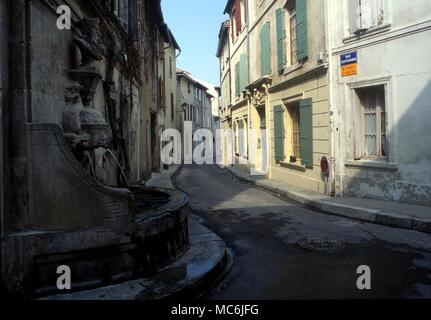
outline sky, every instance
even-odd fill
[[[166,22],[174,35],[181,49],[181,53],[177,60],[177,67],[192,73],[194,77],[207,81],[215,85],[219,85],[219,63],[216,57],[216,53],[218,42],[218,35],[221,24],[228,17],[222,14],[228,0],[162,0],[162,5],[165,22]]]

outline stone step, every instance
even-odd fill
[[[203,295],[217,283],[229,269],[231,265],[231,255],[223,240],[214,233],[196,221],[195,219],[191,218],[189,230],[190,234],[190,247],[183,256],[171,264],[160,270],[151,277],[133,280],[114,285],[88,290],[64,294],[52,295],[40,299],[42,300],[147,300],[170,299],[186,298],[188,299]]]

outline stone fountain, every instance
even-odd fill
[[[19,259],[14,259],[15,255],[3,255],[6,259],[4,274],[8,281],[6,290],[20,296],[40,297],[56,293],[57,267],[67,264],[72,270],[73,284],[72,291],[96,288],[146,276],[175,260],[189,248],[188,225],[188,197],[179,191],[132,186],[124,188],[120,182],[115,186],[109,186],[98,180],[94,171],[94,150],[110,147],[109,134],[110,127],[103,115],[92,106],[95,92],[102,79],[96,64],[101,58],[98,48],[98,19],[84,19],[79,25],[81,34],[75,41],[81,56],[81,64],[70,72],[71,79],[66,85],[62,128],[56,124],[28,124],[26,128],[30,143],[29,152],[32,158],[31,179],[33,186],[30,205],[31,213],[25,220],[26,228],[33,231],[5,239],[4,248],[27,248],[20,251]]]

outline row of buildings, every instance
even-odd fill
[[[426,205],[431,205],[431,141],[428,126],[431,120],[430,106],[431,96],[431,48],[428,43],[431,38],[431,2],[424,0],[411,2],[399,0],[229,0],[224,11],[230,18],[221,24],[217,54],[220,61],[221,89],[220,106],[221,128],[234,130],[234,141],[220,141],[227,165],[230,152],[247,163],[244,169],[266,174],[269,178],[285,182],[312,191],[326,194],[356,196]],[[251,128],[257,132],[257,143],[249,144]]]

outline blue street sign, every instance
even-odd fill
[[[350,52],[352,53],[342,54],[341,57],[341,66],[349,65],[352,64],[356,64],[358,63],[357,52]]]

